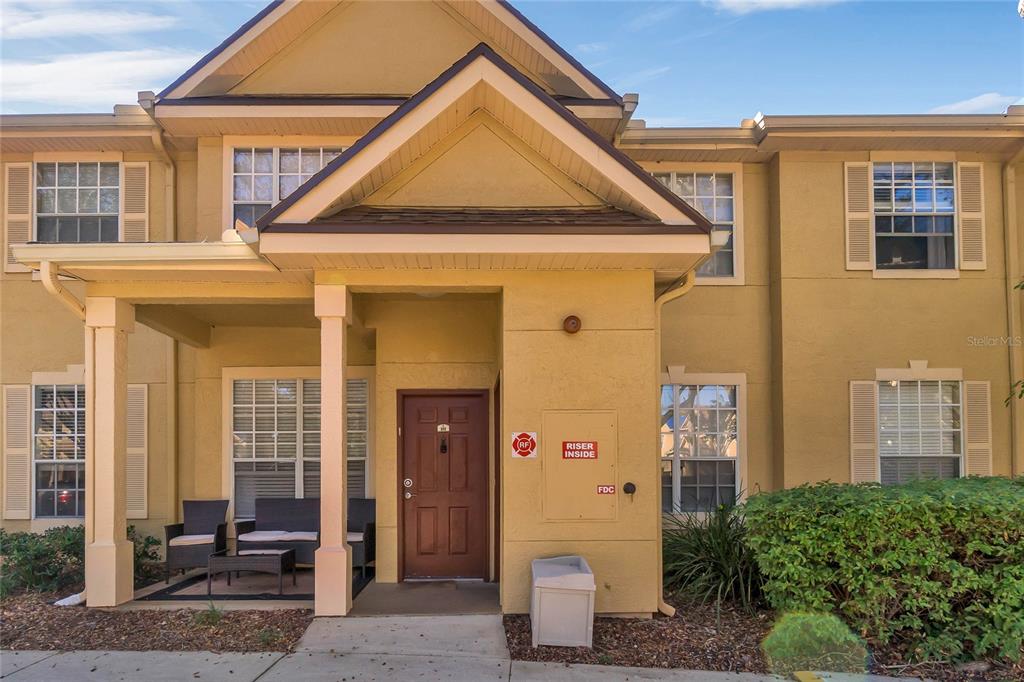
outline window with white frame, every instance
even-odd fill
[[[35,164],[35,183],[36,241],[68,243],[91,242],[117,242],[119,237],[120,187],[120,164],[116,162],[41,162]]]
[[[232,382],[232,453],[234,476],[235,518],[252,518],[256,499],[262,497],[314,498],[320,496],[320,381],[316,379],[237,379]],[[368,454],[369,382],[365,379],[348,379],[346,392],[347,422],[347,458],[348,494],[353,497],[367,497],[366,476]]]
[[[956,265],[954,164],[950,162],[877,162],[872,164],[876,265],[878,269],[906,270],[923,269],[954,269]]]
[[[735,261],[735,213],[734,178],[733,173],[721,172],[710,173],[690,172],[667,172],[653,174],[656,179],[696,209],[713,224],[715,230],[728,233],[729,237],[725,245],[718,250],[711,259],[698,270],[698,276],[709,277],[734,277],[736,268]]]
[[[734,385],[671,384],[661,386],[661,417],[662,511],[668,513],[708,511],[721,504],[734,504],[739,492],[738,455],[739,421],[738,387]]]
[[[956,478],[961,476],[963,448],[961,385],[960,381],[918,380],[891,380],[878,382],[878,418],[881,483],[894,484],[920,478]]]
[[[85,513],[85,390],[83,385],[38,385],[33,387],[33,434],[34,516],[38,518],[69,517],[83,517]]]
[[[232,156],[232,181],[233,221],[239,220],[252,228],[256,221],[274,205],[287,196],[342,152],[344,148],[304,147],[285,148],[269,147],[235,147]]]

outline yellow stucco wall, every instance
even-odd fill
[[[331,94],[360,95],[375,94],[412,95],[474,47],[480,40],[432,2],[384,2],[380,3],[348,3],[328,13],[303,39],[284,50],[231,90],[231,94]]]

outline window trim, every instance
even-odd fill
[[[645,165],[644,169],[652,173],[731,173],[733,177],[733,247],[734,273],[731,277],[713,276],[698,276],[694,279],[697,286],[741,286],[745,284],[744,193],[743,177],[744,163],[726,163],[698,162],[696,163],[661,163]]]
[[[876,482],[881,483],[882,471],[882,456],[881,402],[878,389],[882,383],[899,382],[916,382],[935,381],[953,383],[958,383],[960,399],[960,453],[956,455],[907,455],[908,458],[955,458],[959,460],[957,478],[964,478],[968,475],[966,471],[967,459],[966,455],[967,431],[965,420],[965,388],[961,369],[928,369],[919,365],[914,366],[914,360],[910,369],[892,369],[888,370],[876,369],[875,418],[875,432],[876,440],[875,449],[877,472]],[[890,460],[904,455],[887,455]],[[924,433],[919,428],[918,433]]]
[[[229,523],[229,528],[233,529],[235,498],[233,439],[233,381],[247,379],[308,380],[321,378],[320,366],[298,366],[276,367],[222,367],[222,453],[222,479],[221,494],[229,503],[226,517]],[[373,468],[375,463],[374,452],[375,424],[375,366],[347,366],[346,379],[365,379],[368,383],[368,399],[367,420],[368,424],[365,484],[365,492],[368,496],[375,491]],[[301,470],[296,466],[296,482]]]
[[[223,230],[234,228],[233,167],[233,152],[236,147],[268,148],[319,147],[334,147],[346,149],[354,144],[358,137],[354,136],[308,136],[294,135],[278,136],[256,135],[226,135],[221,137],[222,149],[222,193],[222,222]]]
[[[31,387],[31,461],[31,500],[31,521],[52,522],[56,521],[58,526],[63,521],[84,521],[85,513],[65,516],[55,515],[39,516],[37,511],[38,485],[38,465],[50,463],[57,464],[63,462],[73,463],[80,466],[84,477],[87,456],[70,460],[46,459],[39,459],[37,455],[36,440],[37,436],[36,427],[36,415],[39,410],[36,400],[36,389],[45,385],[55,389],[59,386],[74,386],[75,388],[82,387],[82,395],[83,431],[80,435],[77,430],[77,419],[75,437],[81,435],[84,444],[87,435],[84,430],[86,425],[84,416],[86,411],[85,403],[86,397],[86,389],[83,376],[81,381],[70,383],[61,382],[55,383],[50,383],[46,381],[35,382],[35,373]],[[66,378],[74,378],[73,373],[69,372],[64,377],[59,373],[53,373],[53,378],[61,379]],[[79,489],[86,493],[86,487],[75,487],[76,494]],[[73,411],[77,414],[79,410],[77,403]]]
[[[30,427],[32,440],[31,445],[31,459],[30,484],[31,488],[30,511],[30,528],[32,532],[42,532],[49,528],[64,525],[76,525],[84,523],[84,516],[50,517],[36,517],[36,489],[35,427],[34,417],[35,413],[35,388],[39,385],[85,385],[85,364],[66,365],[65,371],[45,372],[34,371],[31,376],[30,387],[30,410],[32,421]],[[86,463],[84,458],[81,462]]]
[[[104,163],[117,162],[119,166],[119,199],[117,216],[118,220],[118,242],[98,242],[102,243],[124,243],[124,180],[125,164],[123,152],[34,152],[31,159],[30,180],[30,202],[31,210],[30,233],[31,241],[35,242],[37,238],[37,224],[38,216],[36,196],[36,183],[37,165],[41,163]],[[63,242],[64,244],[83,243],[93,242]]]
[[[667,372],[661,373],[658,389],[660,406],[660,392],[665,385],[701,384],[706,385],[731,385],[736,387],[737,395],[737,446],[735,488],[738,503],[742,503],[748,497],[748,486],[744,484],[748,479],[747,460],[747,373],[686,373],[685,367],[669,366]],[[660,430],[659,428],[657,459],[659,469],[658,496],[658,509],[662,510],[662,487],[660,481],[661,463],[660,444]],[[695,512],[673,512],[672,515],[679,516]]]
[[[909,154],[888,152],[882,153],[872,152],[867,160],[869,183],[868,198],[871,223],[872,257],[871,270],[873,279],[960,279],[960,227],[959,222],[960,186],[958,174],[959,161],[954,153],[937,153],[917,152]],[[954,188],[953,233],[954,268],[948,269],[917,269],[913,270],[889,269],[878,269],[874,245],[876,238],[874,200],[874,163],[953,163]]]

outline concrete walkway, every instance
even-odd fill
[[[314,682],[367,681],[405,679],[477,682],[496,681],[608,682],[626,680],[654,680],[680,682],[778,682],[779,678],[764,675],[583,665],[569,665],[510,661],[500,614],[461,616],[332,618],[316,618],[293,653],[129,652],[82,651],[72,652],[0,652],[0,678],[17,682],[66,680],[159,682],[177,680],[202,680],[208,682],[290,682],[297,680]]]

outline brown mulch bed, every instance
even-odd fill
[[[155,650],[168,651],[290,651],[312,621],[312,611],[303,609],[273,610],[224,610],[216,625],[202,623],[203,611],[191,609],[111,611],[83,607],[59,607],[51,605],[54,595],[25,594],[0,599],[0,648],[16,650],[114,650],[137,651]]]
[[[595,664],[640,667],[766,673],[768,669],[759,644],[772,625],[771,614],[766,612],[750,614],[724,606],[719,614],[713,605],[687,605],[680,608],[675,616],[670,618],[659,614],[649,619],[632,619],[599,617],[594,620],[593,649],[561,647],[532,647],[529,615],[505,615],[504,620],[508,646],[513,660]]]
[[[751,613],[725,606],[718,613],[713,605],[692,604],[665,597],[678,610],[672,618],[658,614],[651,619],[595,618],[592,649],[563,647],[532,647],[529,615],[505,615],[504,621],[508,646],[513,660],[629,666],[637,667],[767,673],[769,668],[759,645],[773,625],[774,616],[769,610]],[[919,677],[944,682],[1001,682],[1009,680],[1024,680],[1024,660],[1015,666],[982,662],[959,667],[946,663],[904,665],[897,651],[873,650],[872,673],[897,677]]]

